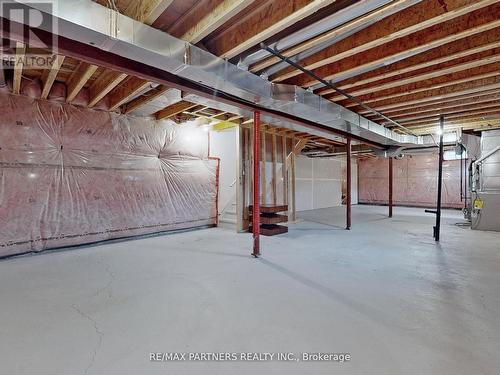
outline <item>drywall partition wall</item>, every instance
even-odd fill
[[[438,156],[433,154],[426,154],[422,155],[407,155],[401,160],[394,159],[393,199],[395,205],[402,205],[426,207],[435,207],[437,196]],[[359,203],[374,204],[388,204],[388,158],[369,158],[358,161],[358,187]],[[464,204],[460,199],[460,160],[443,161],[443,208],[462,208]]]
[[[215,223],[216,185],[216,160],[207,160],[208,134],[193,125],[124,116],[80,108],[74,106],[0,93],[0,225],[0,256],[156,232],[193,227]]]
[[[297,211],[301,211],[315,209],[338,206],[341,205],[342,182],[341,167],[341,161],[333,158],[310,158],[302,156],[297,156],[296,161],[296,197]]]
[[[235,202],[238,154],[237,153],[237,127],[220,131],[210,131],[210,156],[220,158],[219,184],[219,213],[223,212],[228,206]]]

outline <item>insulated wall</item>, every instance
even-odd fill
[[[435,207],[437,199],[438,156],[433,154],[425,154],[423,155],[407,155],[401,160],[394,159],[393,166],[393,196],[394,204],[399,205],[430,207]],[[359,203],[374,204],[388,204],[388,158],[371,158],[358,161],[358,187]],[[443,184],[442,207],[447,208],[462,208],[464,204],[460,199],[460,160],[443,161]]]
[[[0,93],[0,228],[0,256],[156,232],[211,224],[215,224],[216,188],[216,161],[207,160],[208,134],[192,125],[123,116],[111,113],[80,108],[74,106]]]

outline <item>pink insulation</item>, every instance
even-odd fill
[[[0,129],[0,256],[8,255],[117,238],[183,228],[187,228],[216,223],[216,161],[207,159],[207,133],[191,125],[124,116],[0,92],[0,110],[2,114]]]
[[[426,154],[422,155],[408,155],[400,160],[394,159],[394,165],[393,196],[394,204],[399,205],[430,207],[436,207],[437,191],[438,163],[438,156],[433,154]],[[359,203],[376,204],[388,204],[388,159],[382,158],[371,158],[358,161],[358,185]],[[460,160],[443,162],[443,208],[462,208],[464,204],[460,200]]]

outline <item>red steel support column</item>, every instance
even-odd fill
[[[253,238],[253,250],[252,255],[257,258],[260,254],[260,178],[260,112],[254,111],[253,136],[253,189],[252,216]]]
[[[389,199],[388,203],[389,209],[389,218],[392,218],[393,214],[393,159],[391,156],[389,159]]]
[[[349,230],[351,229],[351,201],[352,203],[351,194],[352,189],[351,184],[351,178],[352,180],[351,173],[352,175],[351,166],[351,139],[347,137],[346,149],[347,147],[346,159],[347,157],[346,164],[346,183],[347,187],[346,196],[346,229]]]

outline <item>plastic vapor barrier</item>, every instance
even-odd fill
[[[214,224],[216,220],[216,179],[217,161],[207,159],[208,137],[206,132],[192,125],[142,118],[136,118],[20,96],[0,92],[0,220],[0,256],[158,232]]]
[[[408,155],[400,160],[395,159],[393,165],[393,198],[394,204],[399,205],[430,207],[435,207],[437,200],[438,156],[430,154],[422,155]],[[372,204],[388,204],[388,159],[382,158],[372,158],[358,161],[358,185],[359,203]],[[465,205],[460,199],[460,160],[443,161],[443,175],[442,208],[461,208]]]

